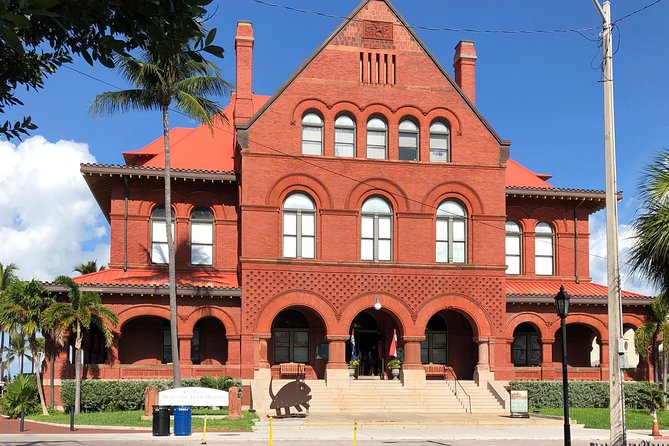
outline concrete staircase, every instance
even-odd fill
[[[323,380],[307,380],[306,382],[311,388],[310,415],[327,414],[364,414],[427,413],[476,413],[503,414],[505,411],[494,395],[486,388],[481,388],[473,381],[461,381],[455,395],[455,381],[427,381],[425,389],[405,389],[398,380],[351,379],[349,389],[338,389],[328,388]],[[275,391],[291,380],[274,380],[273,385]],[[290,412],[296,412],[293,407]]]

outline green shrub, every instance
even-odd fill
[[[562,381],[511,381],[511,390],[528,390],[528,405],[533,408],[561,408],[563,404]],[[609,408],[609,387],[608,382],[598,381],[570,381],[569,386],[569,401],[570,407],[581,408]],[[658,386],[645,382],[625,382],[624,389],[626,407],[633,408],[648,408],[649,406],[647,386]]]
[[[6,390],[0,402],[0,408],[4,414],[12,418],[16,418],[20,417],[22,408],[26,415],[36,413],[39,409],[39,403],[35,375],[23,375],[18,375],[11,381],[7,385]]]

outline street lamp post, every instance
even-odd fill
[[[567,359],[567,346],[566,325],[565,320],[569,312],[569,303],[571,296],[564,290],[564,286],[561,285],[560,290],[555,297],[555,299],[557,310],[557,314],[560,318],[561,323],[562,341],[562,370],[563,392],[564,422],[564,446],[571,446],[571,438],[569,413],[568,390]]]

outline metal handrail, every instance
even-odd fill
[[[460,399],[458,396],[458,385],[462,390],[462,391],[468,399],[468,404],[469,410],[465,409],[467,413],[472,413],[471,398],[471,397],[466,391],[458,379],[454,372],[452,374],[455,382],[454,393],[456,397],[459,401]],[[448,375],[446,375],[446,379],[448,382]]]

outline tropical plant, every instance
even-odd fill
[[[348,367],[351,368],[355,368],[359,366],[361,361],[359,360],[361,359],[352,359],[352,360],[348,362]]]
[[[21,281],[16,282],[5,292],[9,298],[0,302],[0,319],[20,328],[20,333],[27,338],[28,346],[31,352],[32,370],[37,366],[38,370],[37,387],[43,414],[48,415],[46,406],[41,376],[41,361],[37,361],[40,353],[44,354],[44,339],[38,336],[43,329],[42,314],[56,302],[37,280],[33,280],[29,282]],[[21,372],[23,372],[23,365],[21,360]]]
[[[73,272],[78,272],[83,275],[88,274],[99,271],[105,269],[105,266],[97,267],[97,260],[90,260],[86,262],[78,264],[74,267]]]
[[[659,287],[662,292],[669,290],[669,150],[665,150],[657,155],[651,164],[647,165],[642,174],[639,183],[639,197],[642,203],[640,214],[632,225],[636,232],[635,243],[631,248],[629,261],[633,270],[639,273]],[[665,294],[666,299],[669,295]]]
[[[92,292],[82,292],[78,285],[68,276],[58,276],[54,282],[67,288],[68,302],[58,302],[50,306],[43,314],[42,319],[45,328],[53,330],[62,345],[67,334],[75,333],[75,356],[74,360],[75,370],[75,414],[80,413],[81,389],[81,348],[83,332],[93,326],[97,327],[104,336],[106,346],[109,347],[113,341],[114,334],[110,327],[118,324],[118,317],[111,309],[102,304],[100,295]]]
[[[14,282],[18,279],[16,273],[18,268],[14,263],[10,263],[5,266],[0,261],[0,302],[2,302],[4,295],[4,291]],[[2,352],[5,345],[5,332],[9,330],[9,326],[5,322],[0,319],[0,381],[4,376],[5,363],[2,356]]]
[[[395,358],[388,361],[387,366],[387,368],[391,369],[400,367],[402,363],[400,359]]]
[[[170,311],[170,325],[172,345],[173,381],[175,387],[181,387],[177,330],[176,275],[175,266],[175,246],[172,231],[170,134],[169,129],[169,110],[172,105],[181,113],[197,121],[207,123],[213,132],[214,117],[218,116],[221,121],[225,119],[217,103],[206,97],[212,95],[224,95],[228,89],[228,85],[222,78],[218,69],[212,64],[200,58],[194,58],[190,45],[185,45],[180,51],[163,53],[144,51],[141,59],[129,56],[118,57],[115,61],[123,77],[137,88],[128,90],[107,92],[97,95],[90,108],[92,115],[97,115],[134,110],[160,110],[162,114],[165,165],[164,174],[164,194],[165,218],[168,252],[168,280]]]
[[[18,418],[23,410],[25,414],[30,414],[36,412],[38,405],[36,385],[34,375],[18,375],[12,381],[8,383],[7,388],[1,400],[2,413],[12,418]]]
[[[24,334],[16,329],[12,329],[9,333],[9,342],[3,349],[6,354],[7,365],[9,366],[15,361],[19,361],[19,373],[24,374],[24,358],[33,359],[29,354],[28,356],[29,347],[26,341]]]
[[[664,352],[669,346],[669,322],[666,317],[669,316],[669,304],[665,301],[664,292],[653,299],[651,306],[651,311],[646,320],[635,332],[635,349],[641,359],[648,362],[650,351],[650,360],[654,370],[653,379],[656,383],[660,381],[660,377],[659,373],[660,369],[659,337],[662,336],[662,343]]]

